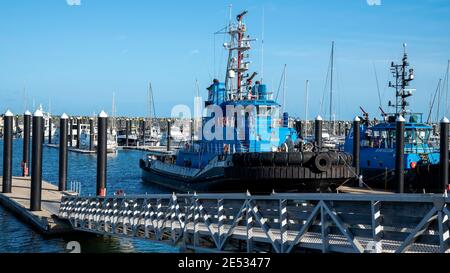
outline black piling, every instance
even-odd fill
[[[80,149],[81,131],[81,119],[79,118],[77,118],[77,141],[76,148],[79,149]]]
[[[98,126],[97,149],[97,196],[102,196],[102,197],[106,196],[106,186],[107,164],[107,131],[108,117],[106,113],[102,111],[98,117]]]
[[[71,147],[72,149],[73,145],[73,118],[70,118],[70,122],[69,135],[69,147]]]
[[[354,119],[353,130],[353,167],[355,168],[355,172],[358,177],[360,174],[360,125],[360,119],[361,118],[357,117]]]
[[[38,109],[33,116],[32,135],[33,135],[32,142],[32,168],[31,183],[30,206],[30,211],[40,211],[41,209],[42,173],[42,148],[43,136],[42,132],[43,128],[43,113]]]
[[[49,133],[48,134],[48,144],[52,144],[52,120],[53,119],[49,118],[48,123],[48,129]]]
[[[440,128],[440,182],[440,189],[444,191],[444,192],[448,190],[449,168],[449,131],[450,123],[448,119],[444,117],[441,121]]]
[[[404,143],[405,127],[405,119],[401,116],[400,115],[397,119],[396,124],[396,155],[395,170],[397,186],[397,192],[400,193],[404,193],[404,168],[405,170],[404,161],[404,147],[405,141]]]
[[[94,119],[91,118],[89,121],[90,134],[89,145],[89,150],[92,151],[93,151],[95,146],[94,143],[95,132],[94,123]]]
[[[167,121],[167,151],[170,151],[171,147],[171,121],[169,118]]]
[[[63,133],[63,132],[67,132],[68,128],[68,116],[65,114],[63,114],[60,119],[60,128],[59,151],[59,191],[66,191],[67,189],[67,174],[68,164],[67,166],[68,158],[68,146],[67,133]]]
[[[322,147],[322,136],[323,120],[321,116],[319,116],[316,118],[315,125],[315,137],[316,147],[320,150]]]
[[[28,177],[29,175],[30,159],[30,143],[31,117],[31,113],[27,110],[24,115],[23,128],[23,148],[22,169],[22,173],[23,177]]]
[[[3,163],[3,176],[2,193],[12,193],[12,161],[13,145],[12,147],[13,137],[14,115],[8,110],[4,116],[4,129],[3,136],[4,140]]]

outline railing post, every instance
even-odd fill
[[[322,147],[322,136],[323,120],[321,116],[320,115],[316,118],[315,125],[315,138],[316,146],[317,146],[320,151]]]
[[[280,253],[284,253],[287,249],[288,227],[288,219],[287,204],[287,200],[283,199],[279,199],[279,211],[280,217],[279,215],[280,233]]]
[[[444,192],[448,190],[449,170],[449,130],[450,124],[449,120],[445,117],[441,120],[440,129],[440,187],[439,191],[443,190]]]
[[[357,117],[354,119],[353,130],[353,166],[355,169],[356,174],[359,178],[360,172],[360,136],[361,132],[360,123],[360,119],[361,118]]]
[[[28,177],[29,175],[30,151],[30,140],[31,120],[31,113],[27,110],[24,115],[23,132],[23,156],[22,163],[23,173],[22,171],[23,177]]]
[[[43,125],[43,113],[38,109],[34,114],[33,119],[33,123],[32,128],[33,132],[32,143],[32,170],[31,181],[30,204],[30,211],[40,211],[41,209],[42,173],[42,159]]]
[[[67,167],[68,155],[67,148],[68,150],[67,132],[66,134],[68,127],[68,119],[69,117],[65,114],[63,114],[60,118],[60,123],[59,156],[59,185],[58,190],[61,191],[66,191],[67,189]]]
[[[405,119],[401,116],[400,115],[397,119],[396,124],[396,157],[395,168],[397,187],[397,192],[400,193],[404,193],[404,171],[405,167],[404,162],[404,147],[405,123]]]
[[[3,136],[4,140],[3,163],[3,182],[2,193],[12,193],[12,166],[13,144],[12,146],[13,138],[13,130],[14,116],[12,112],[8,110],[4,116],[4,129]]]
[[[108,116],[103,110],[98,117],[98,126],[97,149],[97,196],[106,197],[106,187],[107,165],[107,130]]]

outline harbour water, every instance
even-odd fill
[[[22,222],[12,214],[0,206],[0,252],[23,253],[34,252],[67,252],[66,247],[68,242],[75,241],[79,242],[83,253],[133,252],[179,252],[178,248],[168,246],[140,240],[109,238],[94,236],[69,236],[48,238],[41,235]],[[127,194],[166,193],[164,189],[142,183],[138,163],[144,152],[120,150],[116,155],[108,155],[107,184],[108,191],[110,195],[120,189]],[[81,191],[83,195],[95,194],[96,180],[96,155],[69,153],[68,162],[68,187],[72,180],[81,183]],[[43,155],[43,179],[57,186],[58,180],[58,149],[50,148],[44,148]],[[22,140],[18,139],[13,142],[13,176],[21,176]],[[0,154],[3,154],[3,141],[0,139]],[[0,169],[3,169],[3,158],[0,156]]]

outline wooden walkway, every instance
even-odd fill
[[[13,177],[11,194],[6,194],[0,193],[0,204],[10,211],[18,215],[21,219],[30,224],[41,232],[47,235],[52,235],[64,233],[73,232],[71,225],[66,221],[58,217],[60,206],[61,198],[66,195],[69,196],[69,193],[63,193],[58,191],[58,187],[47,182],[43,181],[42,188],[42,211],[36,212],[32,212],[29,210],[30,204],[30,190],[31,178]],[[0,189],[2,186],[2,177],[0,177]]]

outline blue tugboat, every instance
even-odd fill
[[[431,190],[438,185],[433,185],[431,177],[436,176],[439,162],[439,149],[431,140],[433,133],[433,127],[423,122],[423,113],[415,113],[408,109],[409,104],[407,99],[413,95],[414,89],[410,89],[410,84],[414,79],[414,70],[409,68],[407,49],[404,44],[404,55],[401,64],[391,63],[391,71],[395,79],[394,83],[390,82],[389,87],[395,88],[396,96],[395,103],[389,102],[389,106],[395,109],[395,113],[386,113],[380,108],[382,115],[382,122],[370,125],[369,114],[365,112],[362,118],[361,131],[360,169],[365,184],[380,189],[394,189],[396,186],[393,180],[395,175],[396,120],[400,117],[405,118],[405,147],[404,152],[405,184],[410,192]],[[353,153],[353,127],[346,138],[343,151]]]
[[[254,193],[269,193],[273,191],[327,191],[332,190],[349,179],[354,178],[354,170],[350,167],[352,158],[343,153],[323,151],[307,152],[300,151],[295,147],[298,142],[298,132],[289,126],[289,113],[281,113],[281,105],[272,99],[272,95],[261,81],[254,81],[258,73],[248,74],[250,44],[253,40],[246,34],[247,29],[243,20],[247,12],[237,15],[237,22],[229,25],[224,33],[230,36],[230,42],[223,45],[228,52],[228,59],[225,82],[223,83],[216,79],[208,89],[208,98],[204,105],[208,114],[199,121],[200,132],[197,132],[197,140],[186,143],[183,148],[169,154],[150,153],[140,161],[143,180],[182,192],[192,191],[203,192],[244,192],[248,190]]]

